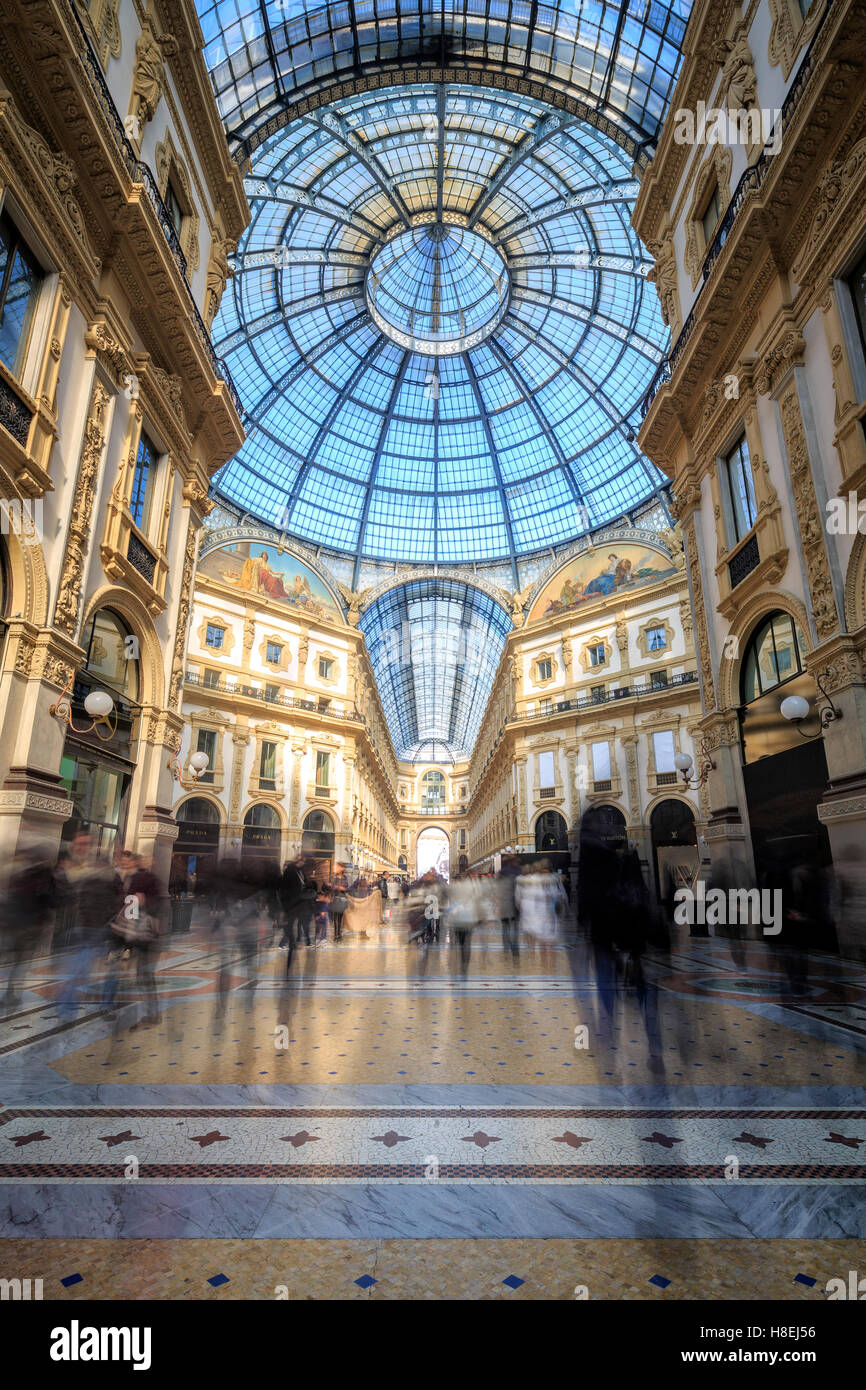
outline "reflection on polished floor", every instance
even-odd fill
[[[64,957],[37,957],[0,1028],[0,1224],[3,1261],[41,1274],[46,1297],[155,1298],[824,1298],[826,1282],[864,1264],[866,1113],[858,1099],[866,1051],[866,968],[837,958],[813,956],[796,994],[784,958],[758,942],[732,952],[726,940],[684,937],[646,963],[651,994],[658,1000],[652,1047],[633,990],[620,991],[610,1029],[603,1027],[593,963],[583,942],[559,947],[550,972],[529,946],[514,963],[493,927],[477,928],[465,978],[447,941],[425,949],[385,926],[365,940],[298,949],[287,984],[286,953],[264,944],[256,961],[218,950],[207,933],[171,938],[159,962],[159,1022],[145,1027],[134,985],[122,978],[115,1017],[103,1009],[100,970],[91,978],[74,1020],[62,1020],[53,1001]]]

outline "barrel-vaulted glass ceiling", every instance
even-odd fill
[[[511,621],[504,609],[483,591],[457,580],[439,577],[413,580],[386,591],[362,613],[360,622],[397,757],[408,761],[449,762],[471,754]]]
[[[340,0],[329,5],[302,0],[196,0],[205,42],[204,52],[225,124],[233,143],[253,148],[264,122],[283,112],[296,97],[325,90],[335,82],[363,74],[429,65],[474,67],[486,73],[535,80],[582,98],[595,112],[629,131],[638,141],[655,139],[673,92],[691,0],[501,0]]]
[[[523,95],[453,84],[427,84],[356,94],[292,121],[259,147],[246,187],[253,210],[213,332],[217,350],[227,361],[245,405],[247,442],[216,479],[216,491],[287,532],[357,557],[381,560],[445,564],[512,557],[571,539],[630,513],[665,481],[634,443],[640,401],[668,342],[645,255],[628,219],[637,188],[630,155],[612,139],[581,119]]]

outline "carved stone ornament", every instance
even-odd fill
[[[101,381],[97,380],[93,386],[76,481],[62,569],[55,608],[54,624],[69,636],[74,636],[80,606],[81,586],[94,500],[96,475],[105,441],[107,410],[110,395]]]
[[[206,295],[205,316],[206,322],[209,328],[219,308],[228,279],[233,277],[235,272],[229,263],[229,256],[233,255],[237,248],[237,242],[231,239],[215,236],[212,242],[206,278]]]
[[[340,594],[348,608],[347,621],[351,627],[358,627],[361,609],[370,591],[369,588],[362,590],[356,591],[337,580],[337,586]]]
[[[165,88],[165,60],[174,56],[179,49],[175,40],[171,35],[155,35],[148,18],[146,18],[136,44],[130,114],[138,141],[145,126],[153,117]]]
[[[777,345],[765,354],[755,376],[755,388],[758,395],[767,395],[772,391],[777,383],[791,367],[801,360],[806,347],[805,338],[796,330],[789,330]]]
[[[854,145],[847,157],[830,165],[822,175],[818,185],[818,206],[813,218],[810,230],[794,273],[798,274],[800,270],[799,262],[809,258],[809,254],[822,242],[834,219],[839,204],[859,185],[861,173],[866,163],[866,136]]]
[[[116,381],[121,385],[129,372],[127,355],[121,344],[117,342],[103,323],[97,323],[85,333],[85,343],[87,348],[96,353],[110,371]]]
[[[80,207],[72,195],[76,182],[75,164],[67,155],[51,150],[41,135],[24,121],[14,103],[10,102],[8,116],[17,136],[54,190],[78,239],[86,246],[84,223]]]
[[[822,521],[815,492],[807,444],[796,384],[792,381],[779,403],[779,407],[797,518],[806,568],[812,611],[819,639],[823,640],[836,630],[838,621],[832,587]]]
[[[687,534],[688,564],[691,582],[695,619],[695,632],[697,653],[700,666],[704,699],[707,710],[714,709],[716,702],[715,688],[709,642],[697,543],[694,523],[690,521]]]
[[[744,30],[740,29],[733,38],[717,40],[710,53],[714,60],[722,66],[722,75],[717,104],[731,110],[749,110],[755,105],[757,98],[757,83],[752,53]]]
[[[198,534],[191,518],[188,527],[181,579],[181,588],[176,622],[175,637],[169,693],[169,706],[173,709],[179,709],[185,666],[185,658],[192,589],[192,579]]]

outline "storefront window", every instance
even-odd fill
[[[94,837],[96,853],[110,856],[122,831],[125,814],[125,797],[132,777],[121,768],[109,765],[95,753],[91,755],[84,750],[71,750],[69,744],[61,760],[61,782],[75,808],[64,832],[64,838],[69,838],[80,830],[89,830]]]

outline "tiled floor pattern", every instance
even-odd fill
[[[210,937],[172,939],[159,962],[160,1022],[132,1029],[144,1011],[133,978],[121,980],[122,1009],[112,1021],[101,1007],[102,980],[94,979],[76,1022],[58,1018],[53,998],[65,961],[34,960],[19,1004],[0,1021],[0,1233],[0,1277],[44,1277],[46,1297],[311,1298],[573,1298],[578,1284],[593,1298],[823,1299],[825,1282],[866,1266],[858,1192],[866,1153],[866,973],[859,964],[813,960],[807,988],[796,997],[782,957],[758,942],[736,959],[724,940],[686,940],[648,966],[659,985],[661,1048],[651,1052],[633,997],[619,1007],[614,1040],[604,1046],[596,1034],[593,976],[586,953],[557,951],[552,971],[529,949],[514,966],[494,929],[476,932],[470,974],[460,979],[450,949],[407,950],[403,934],[388,928],[366,940],[298,952],[287,991],[284,953],[263,948],[253,985],[237,952],[220,957]],[[117,1175],[130,1153],[143,1164],[137,1183]],[[442,1165],[440,1186],[417,1171],[433,1157]],[[743,1166],[736,1184],[718,1169],[733,1154]],[[574,1045],[581,1026],[591,1028],[586,1047]]]
[[[43,1298],[71,1301],[86,1299],[329,1300],[576,1300],[766,1300],[825,1301],[827,1281],[866,1267],[866,1240],[547,1240],[505,1239],[370,1240],[153,1240],[47,1239],[37,1242],[12,1239],[0,1243],[0,1275],[43,1279]]]
[[[661,1052],[654,1054],[658,1070],[651,1070],[646,1037],[638,1012],[632,1007],[612,1046],[593,1045],[592,1014],[571,999],[539,999],[512,995],[504,997],[388,998],[365,1000],[333,995],[312,999],[297,995],[284,1001],[263,995],[248,1005],[235,994],[219,1031],[215,1033],[213,1001],[190,1001],[167,1009],[159,1025],[131,1033],[125,1029],[97,1043],[73,1049],[52,1065],[63,1075],[76,1082],[319,1083],[523,1083],[583,1085],[614,1081],[725,1084],[860,1083],[866,1075],[866,1059],[836,1042],[821,1041],[728,1004],[667,995],[661,997]],[[590,1026],[589,1047],[575,1047],[575,1027]]]
[[[126,1182],[131,1157],[135,1158],[137,1182],[258,1181],[288,1183],[424,1184],[431,1181],[481,1183],[558,1184],[581,1182],[726,1181],[866,1181],[866,1110],[845,1108],[763,1109],[758,1108],[499,1106],[302,1107],[298,1106],[9,1107],[0,1111],[0,1181],[21,1183],[78,1180]]]

